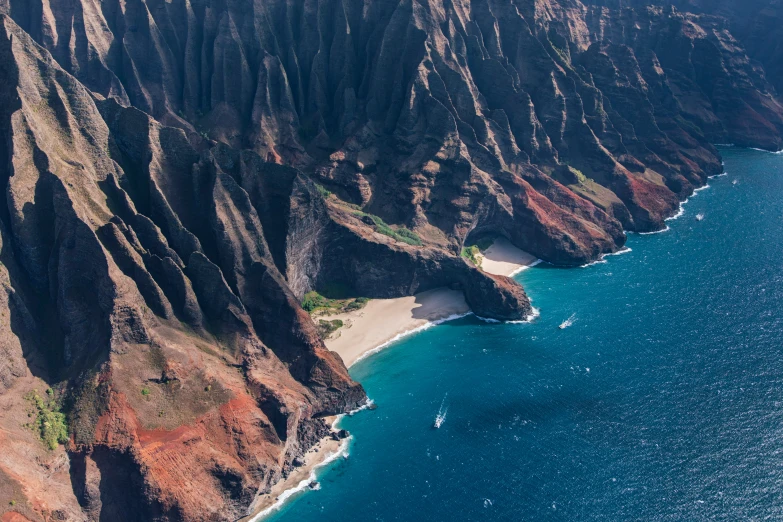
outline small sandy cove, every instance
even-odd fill
[[[424,327],[433,322],[453,316],[463,315],[470,311],[462,292],[444,288],[440,288],[420,293],[414,296],[392,299],[372,299],[362,310],[330,316],[329,319],[340,319],[346,324],[325,341],[328,349],[337,352],[348,367],[367,355],[405,334]],[[518,249],[505,239],[500,237],[483,254],[481,265],[484,271],[491,274],[511,276],[539,261],[535,257]]]
[[[504,238],[498,238],[493,243],[483,254],[482,264],[481,266],[484,271],[491,274],[508,276],[510,277],[535,264],[539,261],[536,257],[513,246],[509,241]]]
[[[385,346],[391,341],[436,321],[465,314],[470,311],[462,292],[440,287],[414,296],[392,299],[372,299],[362,310],[329,316],[328,320],[341,319],[346,324],[326,340],[327,347],[341,356],[347,366]],[[269,493],[257,497],[251,509],[252,515],[242,518],[241,522],[256,522],[278,509],[287,499],[298,491],[307,489],[315,480],[314,470],[345,454],[349,439],[337,441],[327,437],[321,441],[305,455],[304,464],[292,471],[290,475],[275,485]],[[481,266],[485,272],[498,275],[511,276],[538,262],[535,257],[514,247],[506,239],[497,239],[482,255]],[[336,429],[339,417],[325,419]]]

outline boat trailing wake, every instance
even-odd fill
[[[559,329],[565,329],[573,325],[576,320],[576,314],[574,313],[567,319],[562,323],[559,325]]]
[[[441,405],[437,414],[434,420],[433,427],[436,429],[440,428],[446,420],[446,416],[448,412],[448,405],[445,404],[446,399],[448,394],[446,394],[443,399]]]

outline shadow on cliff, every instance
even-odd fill
[[[97,445],[90,454],[80,453],[70,453],[70,472],[72,488],[79,503],[89,515],[91,520],[102,522],[124,521],[129,522],[143,522],[155,518],[142,492],[145,491],[144,479],[130,455]]]

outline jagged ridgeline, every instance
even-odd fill
[[[779,150],[783,145],[783,108],[763,69],[780,57],[751,36],[749,14],[736,37],[727,19],[662,7],[589,5],[573,0],[332,1],[324,0],[0,0],[0,182],[4,195],[0,210],[0,505],[30,520],[234,520],[245,514],[257,492],[267,492],[329,429],[322,418],[358,407],[366,398],[337,355],[328,351],[301,301],[308,292],[341,299],[399,297],[443,286],[460,289],[475,312],[490,319],[519,319],[531,312],[528,298],[514,280],[484,273],[460,254],[476,241],[497,236],[553,264],[573,267],[622,248],[626,232],[659,230],[680,201],[722,168],[715,142]],[[780,9],[759,0],[752,9]]]

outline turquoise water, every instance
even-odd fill
[[[727,176],[715,178],[685,206],[685,213],[665,233],[629,237],[630,253],[608,257],[605,263],[567,271],[540,265],[518,276],[542,314],[531,324],[490,325],[469,317],[421,332],[356,365],[351,371],[379,406],[346,419],[341,424],[355,435],[348,460],[340,460],[318,474],[322,489],[300,494],[272,518],[276,521],[328,521],[599,520],[614,521],[783,520],[783,225],[783,155],[730,149],[724,151]],[[444,395],[449,406],[446,422],[437,430],[431,427]],[[577,319],[568,330],[556,327],[573,313]]]

